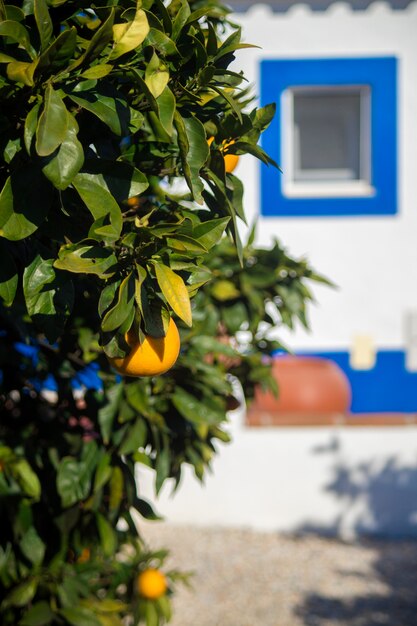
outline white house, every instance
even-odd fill
[[[246,209],[249,221],[258,221],[258,243],[268,245],[272,234],[283,241],[293,256],[307,256],[313,266],[333,280],[340,289],[315,288],[318,304],[310,313],[311,334],[299,329],[294,334],[279,334],[293,349],[334,359],[349,377],[353,390],[352,414],[406,416],[388,426],[360,426],[341,425],[294,428],[246,427],[244,411],[236,412],[230,421],[235,443],[222,449],[203,488],[188,475],[172,500],[165,488],[156,507],[172,521],[203,524],[229,524],[292,532],[312,529],[351,536],[358,532],[397,535],[417,535],[417,364],[417,0],[383,1],[361,0],[346,2],[323,0],[299,2],[280,0],[262,3],[239,0],[229,3],[236,9],[235,21],[242,24],[245,40],[262,47],[239,52],[239,66],[252,81],[262,103],[277,102],[277,116],[263,138],[264,149],[282,166],[283,173],[260,165],[250,156],[241,159],[236,174],[245,181]],[[151,476],[139,475],[139,487],[143,494],[151,494]]]

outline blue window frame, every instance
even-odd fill
[[[370,182],[372,193],[360,193],[351,194],[335,193],[313,194],[303,193],[302,197],[286,195],[283,185],[283,175],[274,167],[261,165],[261,213],[265,216],[304,216],[393,215],[397,212],[397,61],[394,57],[311,59],[270,59],[261,61],[261,99],[263,105],[273,102],[277,102],[277,115],[263,136],[262,145],[272,158],[281,164],[283,140],[282,122],[284,94],[291,90],[317,88],[348,88],[353,87],[367,89],[370,95],[370,124],[369,128],[370,142]]]

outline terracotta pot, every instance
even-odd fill
[[[326,358],[283,355],[274,359],[272,369],[279,388],[279,397],[275,398],[272,393],[261,391],[258,387],[255,391],[255,406],[258,411],[283,414],[324,415],[340,413],[346,413],[349,409],[351,401],[351,391],[349,382],[346,376],[336,363]]]

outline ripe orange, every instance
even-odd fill
[[[232,173],[236,167],[238,163],[239,159],[239,155],[233,154],[227,154],[224,157],[225,167],[226,173]],[[233,141],[229,142],[223,142],[220,148],[221,152],[230,145],[235,142]],[[213,141],[215,137],[209,137],[208,141],[209,146]]]
[[[123,358],[109,358],[111,365],[116,369],[119,374],[126,376],[138,377],[151,376],[162,374],[169,370],[174,364],[178,357],[180,349],[180,339],[178,329],[171,317],[166,336],[158,339],[147,335],[142,343],[140,343],[137,334],[131,331],[126,336],[126,340],[131,349],[129,353]]]
[[[141,596],[147,599],[154,600],[159,598],[165,594],[167,590],[167,581],[165,576],[160,570],[149,568],[139,574],[137,581],[137,590]]]

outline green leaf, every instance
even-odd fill
[[[29,560],[35,565],[41,565],[43,561],[45,553],[46,547],[44,543],[41,539],[36,530],[32,525],[23,536],[19,543],[19,546],[25,556]]]
[[[127,133],[127,130],[129,113],[126,102],[120,98],[117,98],[94,91],[84,91],[80,93],[82,94],[71,92],[67,95],[77,104],[99,118],[105,124],[117,135],[120,136]]]
[[[208,159],[209,153],[209,147],[207,143],[204,127],[199,120],[193,117],[182,117],[177,110],[174,115],[174,121],[178,136],[178,142],[184,174],[188,185],[195,199],[199,204],[203,204],[202,193],[204,186],[199,174],[201,169]]]
[[[147,428],[145,422],[142,418],[138,418],[133,425],[127,432],[122,444],[120,447],[119,452],[122,455],[127,455],[137,451],[141,447],[146,443]]]
[[[0,23],[0,37],[6,37],[11,39],[18,44],[27,51],[29,55],[33,60],[36,56],[36,52],[32,46],[30,42],[30,38],[29,33],[25,27],[18,22],[10,20],[6,20]]]
[[[192,327],[192,317],[190,300],[187,289],[182,278],[168,267],[160,263],[154,263],[157,281],[165,298],[174,311],[188,326]]]
[[[168,595],[164,595],[160,597],[156,601],[158,608],[164,617],[167,622],[171,621],[172,615],[171,603],[170,598],[166,596]]]
[[[114,10],[112,7],[108,18],[96,32],[88,44],[84,53],[64,71],[71,71],[81,66],[85,66],[91,64],[104,50],[113,39],[113,34]]]
[[[177,40],[191,13],[190,7],[188,1],[184,0],[180,0],[180,7],[176,11],[175,18],[173,22],[173,26],[172,30],[171,37],[174,42]]]
[[[135,497],[133,503],[134,508],[139,512],[144,519],[150,520],[157,521],[162,519],[153,509],[150,503],[145,500],[141,498]]]
[[[159,618],[156,606],[151,602],[147,600],[145,607],[145,620],[146,626],[159,626]]]
[[[24,132],[24,141],[26,149],[29,155],[31,154],[31,149],[32,141],[35,135],[36,131],[38,117],[38,113],[40,108],[40,103],[37,103],[30,111],[27,116],[25,121]]]
[[[42,169],[44,174],[54,185],[58,190],[64,190],[71,184],[81,168],[84,162],[84,154],[83,147],[77,137],[79,129],[76,119],[68,111],[67,116],[68,122],[66,135],[55,156],[52,156],[51,160]]]
[[[173,40],[168,37],[165,33],[160,30],[156,28],[150,28],[148,34],[144,43],[145,46],[151,46],[153,47],[164,56],[176,55],[181,56]]]
[[[199,424],[203,423],[210,424],[216,424],[220,422],[225,418],[224,413],[212,409],[207,402],[200,402],[197,398],[178,386],[177,386],[171,398],[172,402],[181,415],[188,421],[195,424]]]
[[[7,66],[7,75],[9,79],[13,81],[22,83],[28,86],[34,86],[34,75],[38,65],[38,59],[29,63],[28,62],[14,61],[10,62]]]
[[[51,74],[65,66],[75,53],[77,40],[77,32],[75,27],[72,27],[61,32],[58,36],[40,56],[36,71],[36,74]]]
[[[207,253],[207,248],[203,244],[203,243],[191,237],[184,235],[179,234],[172,237],[167,237],[167,245],[171,248],[177,251],[182,252],[187,252],[199,255]]]
[[[158,116],[162,126],[169,136],[171,137],[173,132],[173,123],[176,106],[176,100],[174,95],[168,86],[163,91],[156,101],[158,110]]]
[[[113,25],[113,36],[115,44],[112,51],[110,58],[115,59],[137,48],[142,43],[149,32],[149,26],[146,14],[142,9],[138,8],[132,21]],[[140,8],[141,3],[137,4]]]
[[[24,616],[19,623],[19,626],[48,626],[55,617],[55,615],[46,601],[39,601],[26,611]]]
[[[81,77],[88,79],[99,79],[104,77],[108,75],[113,69],[113,65],[109,64],[98,64],[82,72]]]
[[[37,230],[44,220],[49,210],[52,199],[52,189],[49,183],[43,178],[40,170],[34,167],[27,166],[13,172],[6,182],[0,194],[0,236],[13,241],[24,239]]]
[[[22,607],[30,603],[35,594],[37,589],[38,583],[37,579],[32,578],[13,589],[3,602],[3,606],[11,606]]]
[[[15,297],[18,283],[18,275],[16,265],[13,258],[8,249],[5,242],[0,239],[0,255],[2,262],[0,265],[0,297],[3,301],[4,305],[8,307],[12,305]]]
[[[99,620],[92,611],[85,608],[66,608],[60,610],[60,614],[64,617],[71,626],[103,626]]]
[[[39,118],[36,135],[36,150],[39,156],[47,156],[56,150],[65,139],[67,132],[69,116],[66,108],[61,97],[52,87],[49,82],[45,91],[45,98],[43,110]]]
[[[89,237],[96,239],[110,242],[115,241],[120,237],[123,223],[121,211],[119,206],[105,184],[102,176],[98,175],[83,173],[79,173],[73,181],[73,185],[90,211],[93,216],[95,221],[89,232]]]
[[[120,467],[117,466],[112,468],[112,473],[110,481],[109,504],[109,512],[117,512],[120,506],[121,502],[123,498],[124,489],[124,480],[123,473]]]
[[[155,464],[156,478],[155,487],[157,495],[160,491],[164,482],[169,476],[171,465],[170,456],[170,451],[168,447],[164,447],[166,448],[161,449],[157,455]]]
[[[117,548],[117,538],[116,533],[112,526],[104,516],[99,513],[96,513],[96,518],[99,535],[102,548],[105,556],[113,556]]]
[[[219,241],[225,230],[230,220],[231,219],[228,217],[205,221],[194,228],[193,233],[193,237],[206,247],[209,250]]]
[[[66,320],[72,311],[74,296],[73,282],[64,273],[56,272],[53,266],[54,260],[50,259],[45,260],[38,254],[25,269],[23,275],[23,290],[28,312],[37,326],[41,328],[51,342],[55,342],[63,330]]]
[[[233,282],[225,279],[221,279],[214,282],[211,288],[212,295],[218,300],[222,302],[235,299],[240,297],[240,291],[236,287]]]
[[[107,483],[111,476],[112,472],[110,465],[111,457],[109,453],[107,453],[102,456],[97,466],[94,483],[94,492],[99,490]]]
[[[99,278],[108,278],[112,276],[114,272],[110,270],[117,265],[117,259],[111,250],[95,245],[83,245],[81,242],[76,244],[68,244],[61,246],[58,254],[58,258],[54,263],[54,267],[76,273],[96,274]]]
[[[35,500],[39,500],[41,493],[41,485],[38,477],[29,464],[25,459],[19,459],[14,461],[11,467],[11,472],[25,494]]]
[[[98,306],[98,311],[101,318],[104,312],[108,309],[114,298],[121,281],[119,280],[106,285],[102,291],[100,295]]]
[[[119,203],[122,203],[132,196],[136,196],[142,193],[148,188],[149,184],[146,176],[131,164],[119,161],[112,161],[102,158],[98,159],[89,159],[85,164],[83,175],[87,177],[88,175],[105,189],[109,190],[114,199]]]
[[[110,332],[115,330],[121,326],[129,316],[134,305],[135,287],[135,279],[133,273],[131,273],[124,278],[120,285],[119,290],[118,297],[115,305],[107,312],[102,321],[101,325],[103,332]]]
[[[154,52],[145,69],[145,82],[147,85],[149,90],[156,99],[161,95],[168,83],[169,79],[169,72],[166,65],[159,59],[158,55]]]
[[[34,0],[34,12],[36,23],[40,37],[41,45],[42,52],[48,45],[53,33],[53,26],[51,18],[49,14],[48,8],[46,0]]]
[[[91,486],[91,473],[90,468],[86,462],[78,462],[74,457],[64,457],[61,462],[58,468],[56,483],[58,493],[60,496],[63,508],[67,508],[78,502],[86,499],[89,493]]]
[[[103,440],[107,446],[109,442],[112,429],[112,425],[118,411],[119,405],[123,392],[123,384],[118,383],[106,391],[106,404],[98,411],[98,419]]]

